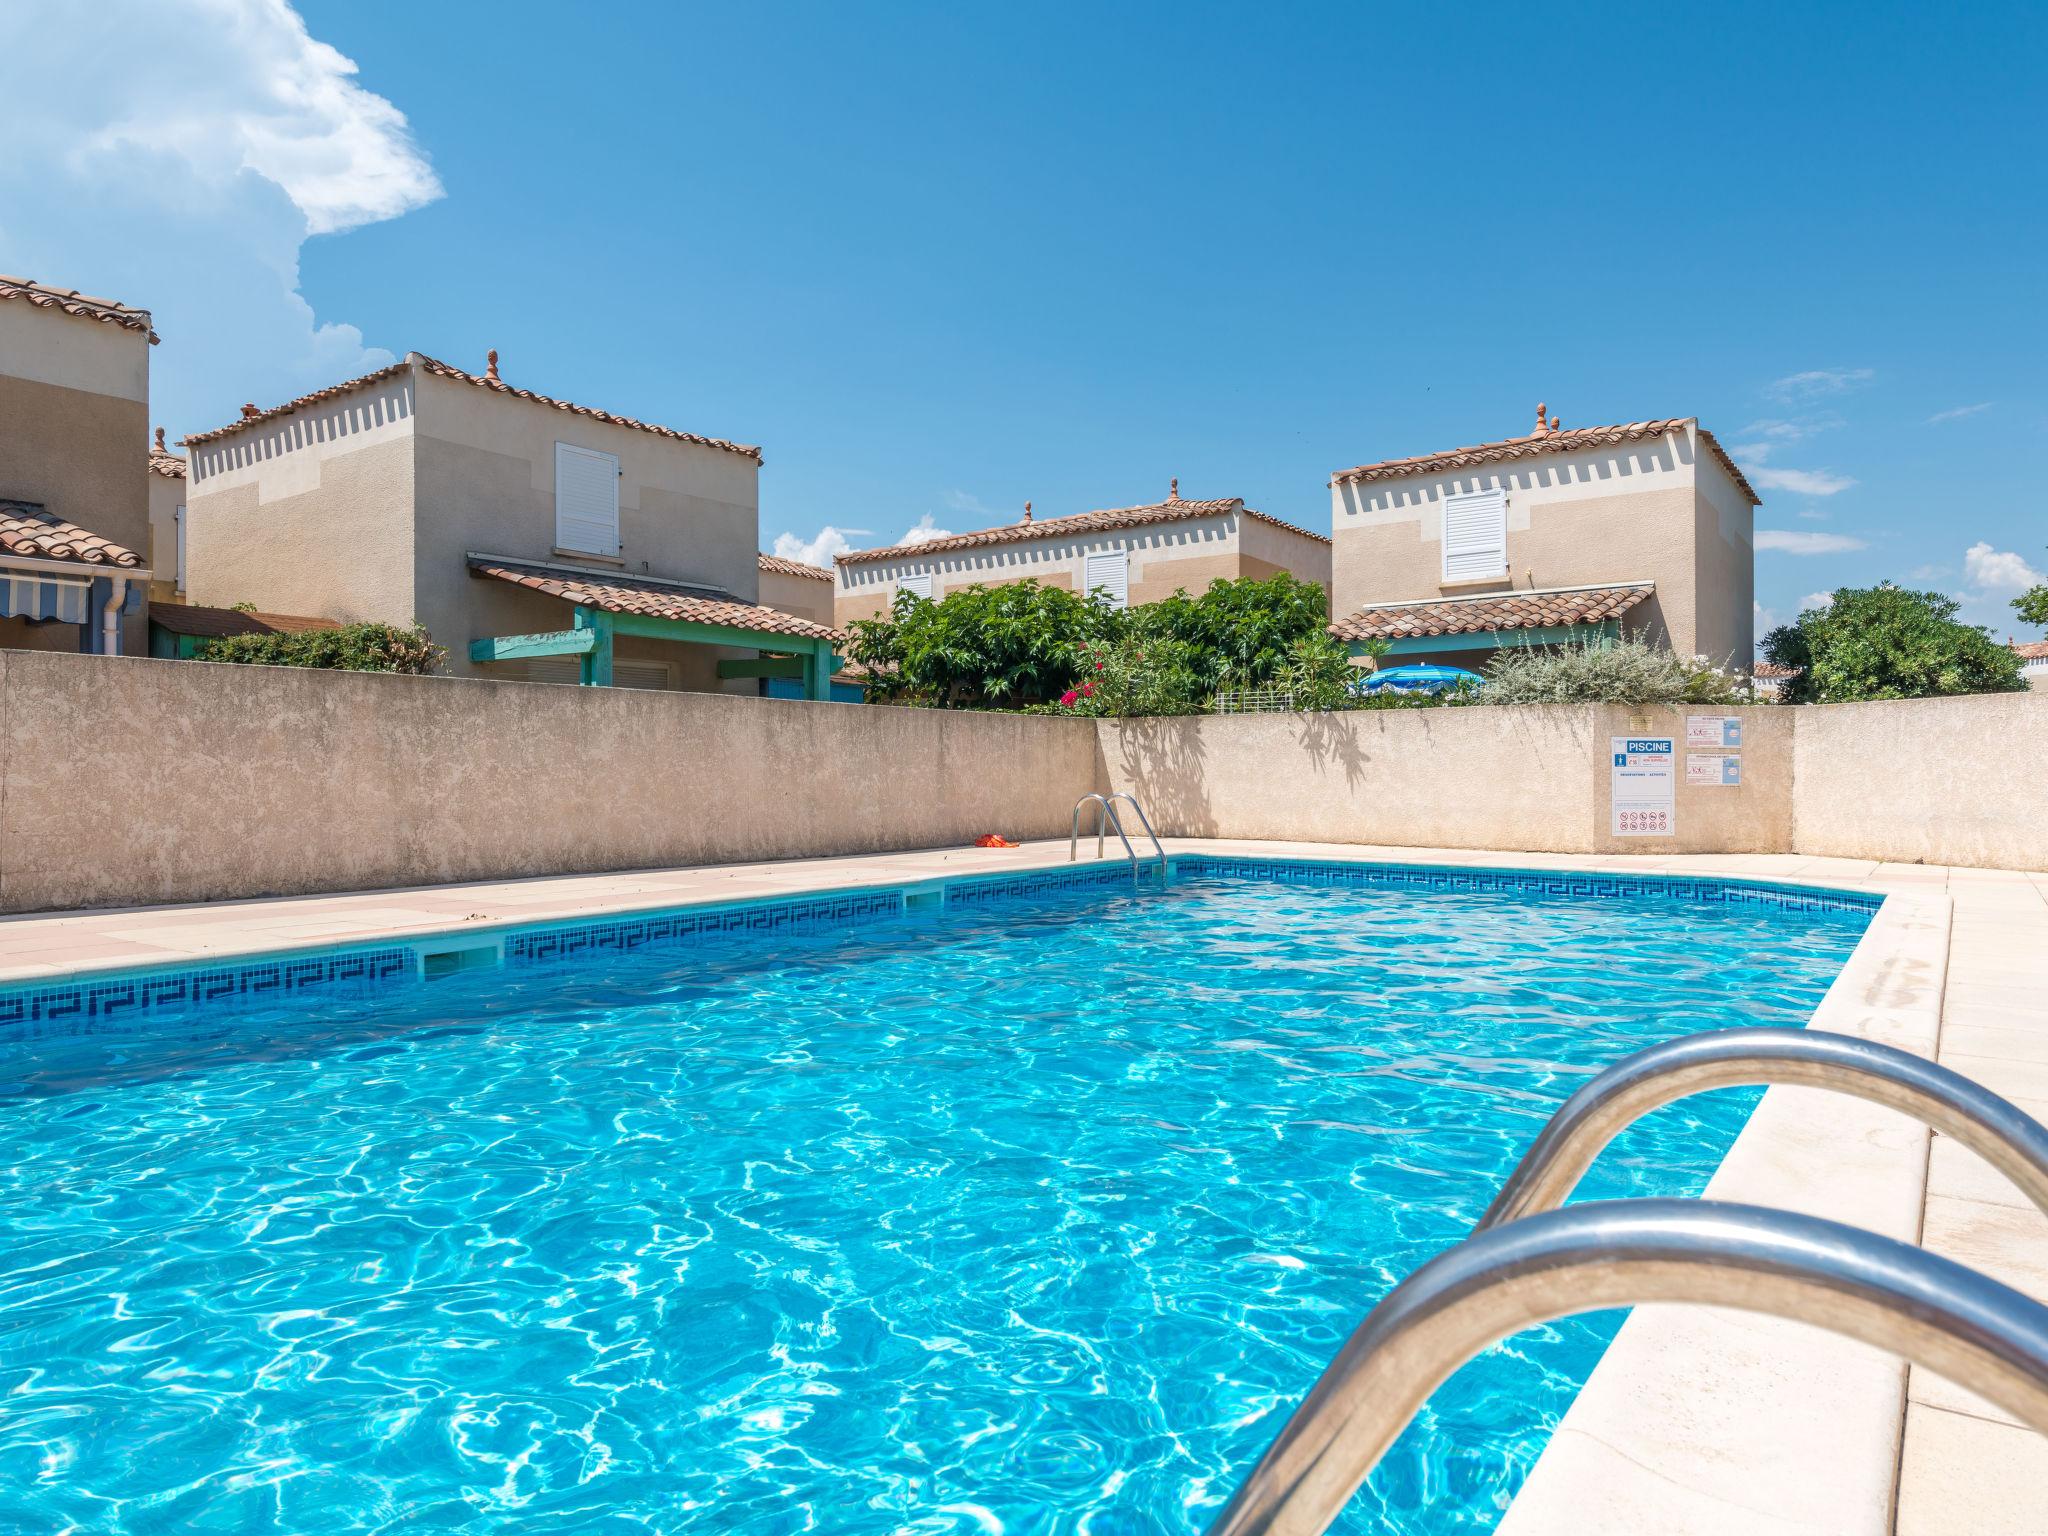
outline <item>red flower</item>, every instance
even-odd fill
[[[1092,697],[1094,691],[1092,682],[1084,682],[1080,691],[1083,695]]]
[[[1096,670],[1099,671],[1104,670],[1104,664],[1100,662],[1096,662]]]
[[[1080,696],[1075,690],[1068,690],[1060,699],[1060,704],[1065,707],[1072,707],[1077,701]]]

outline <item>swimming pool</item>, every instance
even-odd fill
[[[1198,1531],[1373,1299],[1469,1227],[1551,1108],[1597,1066],[1639,1045],[1701,1027],[1805,1021],[1869,920],[1868,902],[1751,896],[1725,883],[1458,877],[1343,867],[1187,860],[1170,890],[1111,883],[955,887],[943,909],[848,899],[840,921],[642,927],[634,950],[606,945],[604,925],[513,936],[504,969],[457,970],[428,983],[110,1017],[0,1036],[0,1530],[112,1532]],[[1619,1320],[1605,1315],[1519,1335],[1447,1383],[1355,1501],[1341,1530],[1482,1530],[1496,1518]],[[1755,1101],[1753,1092],[1691,1098],[1642,1122],[1603,1156],[1581,1195],[1697,1192]]]

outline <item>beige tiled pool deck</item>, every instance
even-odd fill
[[[1647,1391],[1639,1381],[1586,1392],[1504,1529],[1516,1535],[1556,1530],[1774,1533],[1899,1532],[1906,1536],[1994,1536],[2048,1531],[2048,1444],[1998,1409],[1923,1371],[1907,1376],[1903,1435],[1861,1448],[1863,1478],[1853,1486],[1779,1486],[1730,1462],[1742,1447],[1708,1440],[1763,1433],[1741,1410],[1718,1426],[1712,1410],[1689,1414],[1679,1393]],[[1717,874],[1848,887],[1902,897],[1886,909],[1900,935],[1898,954],[1860,954],[1861,1032],[1911,1040],[1914,1016],[1938,1022],[1937,1058],[2048,1120],[2048,874],[1783,855],[1570,856],[1328,844],[1168,839],[1168,851],[1241,853],[1523,868]],[[0,984],[84,971],[211,962],[230,956],[419,936],[456,930],[1063,864],[1067,845],[1046,841],[1015,850],[946,849],[688,869],[653,870],[284,899],[0,919]],[[1922,1243],[2048,1301],[2048,1220],[1992,1170],[1942,1137],[1924,1140],[1898,1116],[1864,1122],[1857,1146],[1840,1145],[1841,1168],[1766,1169],[1799,1141],[1793,1127],[1762,1157],[1747,1132],[1716,1182],[1854,1182],[1846,1167],[1869,1152],[1873,1167],[1912,1166],[1926,1177],[1891,1181],[1913,1204],[1894,1225],[1918,1225]],[[1825,1418],[1830,1390],[1858,1394],[1843,1406],[1897,1426],[1898,1395],[1874,1405],[1857,1369],[1884,1370],[1880,1359],[1815,1350],[1808,1380],[1788,1363],[1779,1399],[1808,1395],[1807,1417]],[[1707,1317],[1726,1339],[1745,1327],[1780,1350],[1779,1325],[1696,1309],[1640,1308],[1602,1371],[1632,1342],[1685,1377],[1699,1342],[1655,1318]],[[1659,1412],[1703,1471],[1634,1462]],[[1772,1089],[1812,1130],[1813,1102]],[[1889,1111],[1836,1105],[1829,1113],[1886,1117]]]

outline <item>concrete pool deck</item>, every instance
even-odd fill
[[[1878,1352],[1793,1325],[1704,1308],[1642,1307],[1631,1317],[1501,1527],[1504,1536],[1593,1531],[1868,1533],[1987,1536],[2048,1530],[2048,1443],[1982,1400]],[[1877,891],[1891,896],[1814,1021],[1929,1053],[2048,1121],[2048,874],[1789,855],[1548,855],[1313,843],[1167,839],[1168,851],[1561,870],[1720,875]],[[1043,841],[1013,851],[962,848],[0,919],[0,983],[439,934],[456,930],[1055,866],[1066,861],[1067,845]],[[1915,1241],[2048,1301],[2048,1219],[1975,1157],[1893,1113],[1837,1096],[1772,1088],[1716,1177],[1712,1194],[1828,1215]]]

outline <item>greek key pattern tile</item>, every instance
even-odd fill
[[[359,996],[415,972],[413,952],[405,948],[378,948],[175,971],[154,972],[0,990],[0,1032],[16,1038],[81,1035],[128,1028],[139,1020],[203,1009],[210,1013],[246,1006],[259,1006],[289,995]]]

